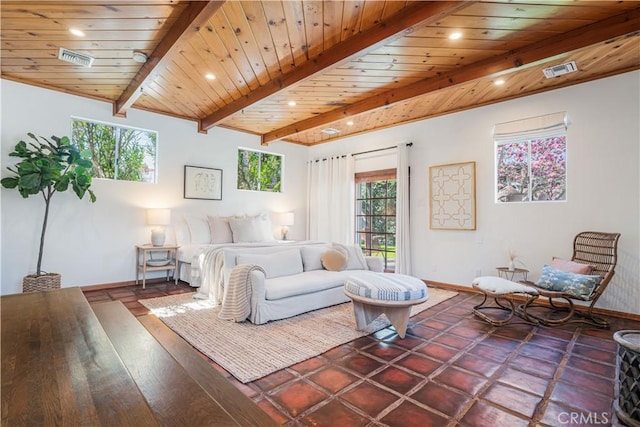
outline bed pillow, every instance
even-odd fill
[[[233,243],[244,243],[276,240],[273,236],[273,232],[270,219],[268,214],[262,214],[260,215],[241,218],[231,217],[229,219],[229,224],[232,231],[233,239]]]
[[[209,227],[211,234],[211,243],[217,244],[226,243],[233,243],[233,236],[228,217],[208,216]]]
[[[313,246],[305,246],[301,247],[301,253],[303,264],[304,271],[308,271],[321,270],[323,269],[321,258],[324,253],[329,249],[329,245],[315,245]]]
[[[570,272],[578,274],[591,275],[593,268],[591,265],[580,263],[574,261],[553,257],[552,261],[550,265],[552,267],[559,270]]]
[[[209,225],[207,220],[203,218],[192,216],[187,216],[185,219],[189,229],[190,235],[190,240],[192,244],[211,244],[211,232],[209,228]]]
[[[351,245],[346,245],[337,243],[333,243],[333,248],[341,252],[345,255],[347,262],[345,270],[368,270],[368,266],[363,254],[360,246],[355,244]]]
[[[340,271],[344,270],[347,264],[347,259],[343,252],[335,249],[329,249],[324,252],[321,257],[321,263],[324,269],[331,271]]]
[[[187,224],[185,220],[181,219],[171,223],[175,234],[175,240],[177,245],[182,246],[186,245],[190,243],[190,232]]]
[[[540,278],[535,284],[540,287],[547,290],[563,292],[576,298],[588,300],[595,287],[601,280],[601,276],[597,275],[586,275],[569,272],[556,269],[548,265],[544,265]]]
[[[239,254],[236,259],[237,264],[253,264],[258,265],[264,269],[267,278],[287,276],[302,273],[303,269],[302,260],[300,250],[296,248],[277,252],[269,254]]]

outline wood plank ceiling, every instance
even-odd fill
[[[210,1],[146,0],[111,2],[94,0],[62,1],[3,1],[1,5],[1,44],[2,78],[111,102],[115,115],[126,115],[127,109],[136,108],[196,121],[201,132],[218,125],[261,135],[264,144],[279,140],[312,145],[420,119],[427,118],[640,69],[640,1],[509,0],[452,2],[347,0],[317,1],[284,0]],[[60,47],[96,58],[90,68],[58,60]],[[579,71],[547,79],[542,69],[571,61],[575,62]],[[149,59],[143,64],[133,61],[133,52],[145,53]],[[329,127],[340,131],[336,135],[322,132]],[[71,34],[70,29],[82,30],[83,36]],[[456,39],[449,38],[455,31],[461,35]]]

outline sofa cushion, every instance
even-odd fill
[[[303,272],[302,260],[299,248],[285,250],[267,254],[242,254],[238,255],[236,260],[237,264],[253,264],[258,265],[264,269],[266,274],[267,279],[298,274]]]
[[[326,270],[316,270],[288,276],[273,278],[265,280],[265,298],[268,300],[276,300],[301,295],[311,294],[312,293],[343,286],[345,281],[349,274],[345,271],[338,272],[334,272]]]
[[[344,253],[347,259],[347,264],[344,270],[368,270],[368,266],[363,254],[360,246],[355,244],[351,245],[346,245],[337,243],[333,243],[333,248],[338,250]]]
[[[319,270],[323,269],[321,258],[322,254],[327,251],[330,245],[313,245],[311,246],[305,246],[301,247],[301,253],[303,264],[304,271],[310,271]]]

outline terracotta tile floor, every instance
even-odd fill
[[[558,328],[549,328],[520,324],[495,328],[477,319],[471,313],[472,306],[479,302],[479,296],[461,291],[457,296],[413,317],[405,339],[400,339],[391,327],[333,349],[323,354],[248,384],[241,384],[217,364],[211,364],[279,423],[288,426],[308,425],[319,426],[492,426],[594,426],[619,425],[612,408],[615,380],[616,344],[612,338],[613,332],[623,329],[640,329],[640,322],[613,318],[611,330],[601,330],[577,325]],[[136,317],[148,313],[138,299],[194,291],[189,286],[161,283],[148,285],[146,290],[134,286],[109,290],[84,292],[89,302],[121,300]]]

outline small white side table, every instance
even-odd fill
[[[154,246],[150,244],[136,245],[136,277],[135,284],[138,284],[140,273],[142,274],[142,287],[145,288],[147,271],[166,271],[167,275],[166,280],[169,281],[170,273],[173,272],[173,279],[176,285],[178,281],[177,266],[177,258],[178,250],[180,246],[174,245]],[[165,255],[163,257],[153,256],[155,254]]]

